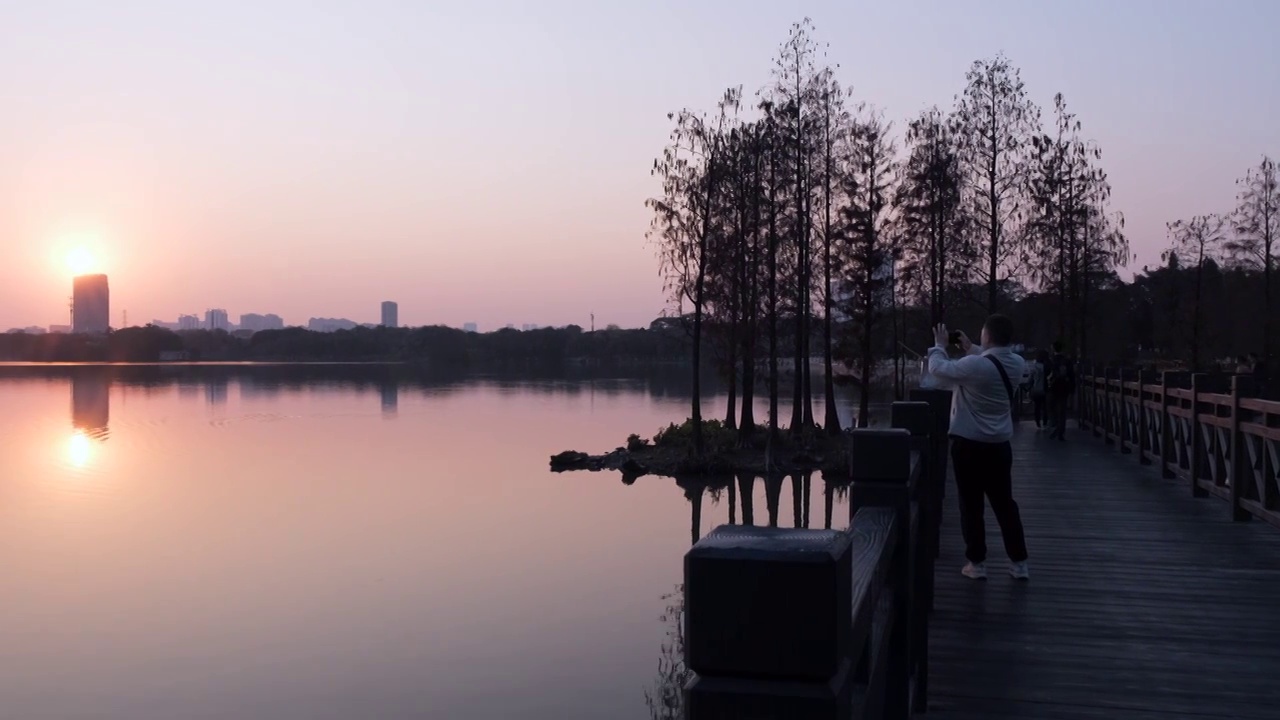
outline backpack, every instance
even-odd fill
[[[1069,395],[1075,391],[1075,374],[1071,363],[1065,357],[1058,355],[1051,360],[1051,368],[1047,375],[1047,387],[1050,392],[1061,395]]]

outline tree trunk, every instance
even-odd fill
[[[892,291],[890,295],[890,318],[893,324],[893,400],[901,400],[906,397],[906,379],[904,373],[904,363],[901,350],[902,344],[901,329],[899,323],[899,306],[897,306],[897,267],[896,263],[890,275],[890,286]]]
[[[744,276],[745,294],[742,305],[748,309],[744,314],[743,344],[741,349],[742,367],[742,400],[741,419],[739,425],[739,442],[746,442],[755,431],[754,402],[756,375],[756,350],[758,331],[758,283],[754,281],[758,274]],[[758,234],[751,244],[753,262],[758,262]],[[759,228],[758,220],[752,227]],[[749,266],[744,260],[744,269]]]
[[[830,156],[828,152],[828,165],[825,192],[825,223],[823,243],[824,248],[824,302],[823,325],[824,347],[824,400],[825,408],[824,425],[828,435],[837,435],[841,431],[835,397],[834,382],[832,336],[832,287],[831,276],[832,270],[831,167]]]
[[[694,449],[695,455],[701,455],[703,451],[701,400],[701,351],[703,308],[703,291],[705,275],[705,269],[701,260],[695,285],[695,309],[692,355],[692,402],[691,417]]]
[[[1272,365],[1273,345],[1273,324],[1274,306],[1272,300],[1272,243],[1270,220],[1268,216],[1265,227],[1264,242],[1263,282],[1264,287],[1263,336],[1263,344],[1262,355],[1268,375],[1267,382],[1270,383],[1270,376],[1276,374]]]
[[[737,403],[737,356],[736,333],[731,330],[728,345],[729,351],[727,375],[728,384],[725,426],[732,430],[736,429]]]
[[[1196,279],[1196,286],[1194,298],[1192,328],[1191,357],[1193,372],[1198,372],[1200,368],[1200,325],[1202,290],[1202,279],[1204,258],[1202,249],[1197,262]]]
[[[862,306],[861,361],[860,366],[858,427],[865,428],[869,423],[869,399],[871,388],[872,343],[873,310],[874,296],[872,289],[875,265],[874,251],[870,246],[866,255],[867,260],[864,275]],[[868,244],[873,247],[874,239],[868,239]]]
[[[802,367],[803,387],[802,393],[803,409],[803,424],[806,430],[814,427],[812,392],[811,364],[812,324],[812,252],[811,223],[806,219],[805,247],[806,268],[805,273],[803,315],[803,363]],[[806,218],[808,218],[811,208],[806,200]]]
[[[777,274],[777,246],[776,165],[773,158],[771,164],[769,224],[768,233],[768,312],[769,334],[769,395],[768,428],[770,445],[777,439],[779,414],[778,319]]]
[[[803,321],[801,308],[797,306],[793,317],[794,335],[793,360],[794,369],[793,376],[793,401],[790,432],[794,435],[798,435],[803,427],[803,410],[802,406],[803,388],[803,373],[802,369],[803,349]],[[801,280],[798,284],[802,287],[803,283]]]
[[[746,442],[755,431],[754,410],[755,362],[754,342],[748,342],[744,343],[742,355],[742,384],[741,417],[738,427],[740,441]]]

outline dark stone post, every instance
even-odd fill
[[[864,506],[885,506],[894,510],[896,535],[889,573],[892,590],[893,622],[886,661],[882,718],[906,718],[910,715],[912,654],[917,647],[914,626],[916,543],[910,532],[910,513],[912,464],[924,459],[913,452],[913,438],[907,429],[856,429],[851,436],[851,513]]]
[[[912,707],[922,708],[926,703],[928,684],[928,613],[934,609],[934,558],[929,549],[936,543],[940,527],[941,500],[932,484],[932,465],[938,461],[932,455],[933,447],[930,435],[933,428],[932,407],[926,402],[894,402],[891,409],[891,427],[909,430],[912,436],[912,446],[919,454],[922,465],[915,490],[919,516],[919,537],[911,539],[914,549],[914,595],[911,620],[914,645],[912,649],[914,683],[912,697]]]
[[[947,485],[947,470],[949,463],[949,433],[952,392],[948,390],[932,389],[912,389],[909,394],[910,401],[925,401],[930,405],[933,425],[930,435],[932,462],[925,468],[928,474],[927,482],[933,483],[934,495],[937,500],[937,522],[941,522]],[[932,546],[926,551],[931,552],[935,560],[940,554],[940,533],[935,533],[929,540]]]
[[[686,717],[692,720],[744,717],[832,720],[848,718],[852,700],[852,572],[850,535],[841,531],[725,526],[713,530],[690,550],[685,556],[685,660],[696,676],[685,689]]]

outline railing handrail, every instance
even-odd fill
[[[1078,390],[1079,424],[1126,453],[1135,451],[1141,463],[1158,465],[1164,477],[1185,480],[1196,497],[1214,496],[1229,501],[1233,520],[1262,519],[1280,528],[1280,481],[1276,480],[1280,461],[1280,401],[1253,397],[1254,377],[1246,375],[1225,376],[1163,372],[1158,383],[1150,383],[1151,373],[1096,368],[1082,372]],[[1189,376],[1190,387],[1180,387]]]

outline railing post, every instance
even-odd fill
[[[1164,479],[1173,479],[1175,475],[1171,467],[1171,463],[1173,447],[1173,433],[1169,411],[1170,371],[1163,371],[1161,375],[1162,392],[1161,399],[1161,429],[1160,436],[1161,446],[1159,450],[1160,456],[1160,466],[1161,474]]]
[[[891,405],[891,426],[896,429],[904,429],[912,434],[913,447],[919,454],[922,464],[915,489],[918,508],[918,535],[911,539],[914,588],[910,612],[912,640],[910,676],[914,678],[911,695],[911,708],[925,708],[927,704],[929,635],[928,614],[933,609],[934,587],[934,556],[930,551],[940,531],[941,501],[932,482],[934,466],[939,460],[933,456],[934,449],[931,436],[934,426],[933,409],[928,402],[908,402],[898,401]]]
[[[889,575],[892,592],[893,622],[889,640],[889,655],[886,659],[882,716],[887,718],[908,717],[910,705],[910,652],[913,646],[910,611],[914,585],[912,540],[910,530],[910,510],[909,481],[911,469],[911,438],[906,430],[855,429],[851,435],[851,478],[850,497],[851,513],[864,506],[887,506],[894,509],[896,536]]]
[[[1138,457],[1141,465],[1151,465],[1151,460],[1149,456],[1155,452],[1151,442],[1151,430],[1145,389],[1152,379],[1150,370],[1140,370],[1138,374],[1138,414],[1139,430]]]
[[[1232,521],[1247,521],[1252,519],[1252,513],[1241,505],[1241,499],[1247,483],[1252,481],[1252,467],[1248,465],[1244,434],[1241,428],[1241,411],[1240,402],[1243,394],[1253,390],[1251,378],[1237,375],[1232,378],[1231,390],[1232,406],[1231,412],[1230,449],[1229,496]]]
[[[1094,391],[1095,373],[1094,363],[1089,363],[1087,373],[1085,363],[1081,362],[1078,366],[1077,373],[1078,378],[1075,401],[1077,418],[1077,427],[1084,430],[1087,426],[1092,429],[1096,422],[1092,409],[1091,399]]]
[[[1102,401],[1105,391],[1105,384],[1100,388],[1098,384],[1100,370],[1105,383],[1105,368],[1100,368],[1098,364],[1093,363],[1093,381],[1089,401],[1091,405],[1091,424],[1093,433],[1097,438],[1105,431],[1102,426],[1104,414]]]
[[[1110,370],[1104,367],[1102,376],[1103,386],[1102,404],[1103,408],[1103,437],[1105,445],[1114,445],[1115,441],[1111,431],[1112,429],[1112,405],[1110,397]]]
[[[1192,497],[1208,497],[1209,492],[1201,487],[1199,482],[1201,466],[1203,465],[1205,450],[1200,423],[1199,398],[1202,387],[1206,383],[1207,377],[1204,373],[1194,373],[1192,377],[1191,421],[1189,426],[1191,435],[1189,458]]]
[[[1131,452],[1127,436],[1128,428],[1127,392],[1125,386],[1125,370],[1121,366],[1117,371],[1119,387],[1117,409],[1118,407],[1117,437],[1118,447],[1121,454],[1127,454]]]

